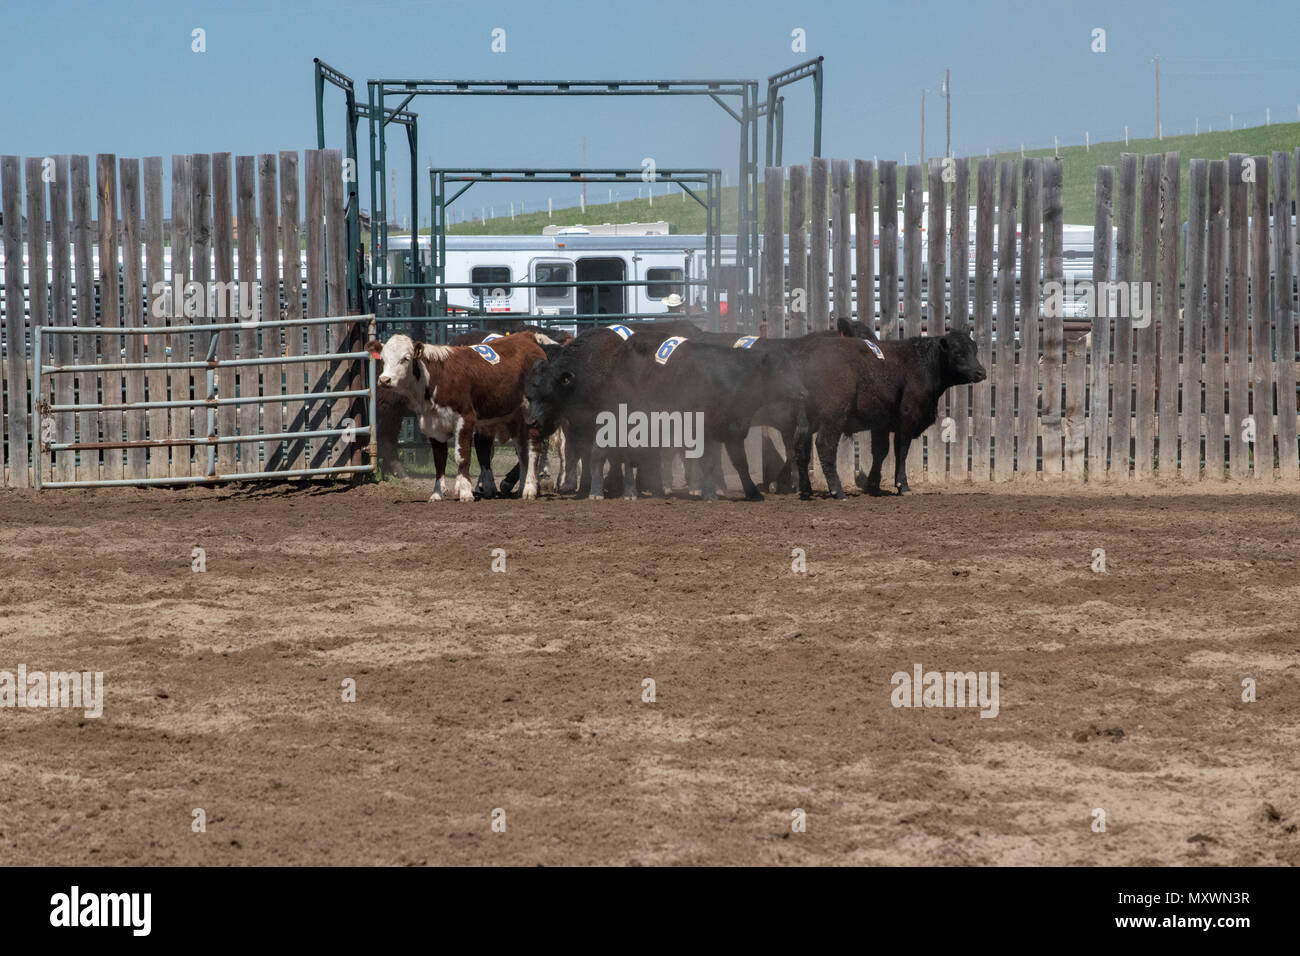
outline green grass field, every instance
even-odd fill
[[[1182,162],[1181,208],[1186,212],[1187,162],[1190,158],[1225,159],[1232,152],[1271,156],[1273,150],[1293,151],[1300,143],[1300,122],[1220,132],[1153,139],[1132,139],[1129,144],[1111,142],[1094,144],[1090,147],[1062,147],[1059,152],[1063,161],[1065,221],[1089,225],[1094,219],[1096,168],[1101,165],[1117,165],[1123,151],[1141,154],[1177,151]],[[576,207],[557,210],[550,218],[545,212],[490,219],[484,225],[477,222],[454,225],[448,232],[455,235],[540,234],[543,226],[667,220],[675,233],[702,234],[705,227],[705,210],[689,197],[676,193],[668,196],[657,195],[652,203],[647,199],[624,199],[618,204],[589,204],[585,214]],[[724,234],[736,232],[736,187],[722,190],[722,222]],[[1052,149],[1026,151],[1025,156],[1053,156]],[[993,155],[1000,160],[1019,159],[1019,151]],[[971,198],[975,196],[975,171],[972,167]],[[899,179],[900,195],[905,179],[900,169]],[[760,224],[762,220],[762,192],[760,188]]]

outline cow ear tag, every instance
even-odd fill
[[[884,360],[884,353],[876,343],[868,339],[861,340],[869,347],[877,359]]]

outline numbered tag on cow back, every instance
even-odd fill
[[[472,350],[491,365],[497,365],[500,361],[500,357],[496,351],[490,346],[485,344],[480,344],[471,346]]]
[[[657,348],[655,355],[655,360],[658,364],[665,365],[674,352],[681,343],[687,340],[685,337],[675,336],[667,339]]]

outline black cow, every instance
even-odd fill
[[[598,431],[592,457],[592,496],[602,496],[603,460],[624,460],[645,474],[652,493],[662,493],[659,447],[689,445],[702,456],[701,493],[705,500],[715,500],[721,479],[721,447],[725,447],[749,501],[763,498],[751,479],[744,441],[758,409],[769,402],[785,402],[801,409],[805,392],[796,368],[786,354],[764,353],[691,339],[680,341],[673,350],[650,336],[636,334],[618,346],[598,398]],[[635,415],[642,416],[642,441],[637,441]]]
[[[564,479],[557,490],[565,494],[576,492],[579,498],[589,495],[592,479],[592,450],[596,433],[595,417],[603,408],[603,390],[614,356],[623,342],[621,335],[607,326],[586,330],[553,355],[548,349],[548,361],[534,365],[525,389],[525,397],[529,405],[529,427],[544,437],[563,427],[565,438],[565,460]],[[623,327],[634,334],[657,345],[670,335],[690,336],[703,334],[697,327],[683,320],[628,323]],[[621,475],[611,476],[613,488],[621,487]]]
[[[883,459],[888,450],[889,434],[894,433],[895,485],[900,495],[909,492],[905,469],[909,444],[936,420],[939,397],[951,386],[982,382],[987,376],[977,357],[975,344],[966,333],[952,331],[941,337],[917,337],[879,342],[880,355],[865,342],[848,337],[824,339],[815,345],[800,367],[804,380],[818,383],[809,391],[806,407],[807,420],[798,430],[794,444],[801,498],[811,498],[809,467],[814,432],[821,466],[833,497],[845,497],[836,470],[836,454],[840,438],[866,429],[872,432],[872,465],[864,487],[871,494],[879,494]]]
[[[762,490],[766,492],[774,486],[777,493],[788,493],[794,489],[794,445],[796,429],[800,409],[793,404],[778,399],[764,405],[756,415],[754,424],[775,428],[782,436],[786,457],[782,461],[773,446],[765,440]],[[860,322],[840,318],[836,329],[819,331],[795,338],[755,338],[748,347],[761,353],[772,353],[787,355],[790,361],[802,366],[815,351],[815,343],[830,338],[845,336],[878,342],[876,335],[868,326]],[[806,388],[816,388],[815,378],[801,374]],[[730,335],[731,342],[743,341],[743,337]]]

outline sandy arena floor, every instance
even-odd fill
[[[0,670],[103,670],[106,702],[101,720],[67,710],[0,709],[0,864],[661,864],[1300,864],[1300,495],[1226,487],[1221,494],[1049,488],[922,489],[909,499],[621,502],[427,502],[427,480],[352,488],[0,493]],[[914,668],[1000,673],[1000,714],[985,720],[973,709],[894,709],[890,678]],[[792,573],[792,548],[806,549],[807,573]],[[1258,702],[1242,703],[1242,679],[1257,681]],[[807,811],[807,832],[790,832],[794,808]],[[191,832],[193,809],[205,810],[207,832]],[[506,573],[492,572],[493,548],[505,549]],[[506,833],[492,832],[493,809],[506,810]],[[206,572],[192,572],[193,548],[205,549]],[[1093,549],[1105,549],[1107,573],[1093,572]],[[656,702],[642,702],[643,679],[656,681]],[[1095,808],[1106,810],[1106,833],[1092,832]],[[346,678],[356,680],[356,703],[341,701]]]

